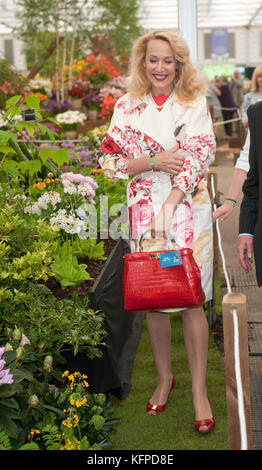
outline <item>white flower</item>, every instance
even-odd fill
[[[40,216],[41,212],[40,208],[38,206],[36,202],[35,204],[33,204],[29,205],[24,208],[24,212],[30,214],[30,215],[32,214],[36,214]]]
[[[72,183],[70,183],[65,186],[64,187],[64,193],[67,193],[71,195],[71,194],[75,194],[77,191],[77,186]]]
[[[72,234],[79,233],[85,225],[85,222],[76,217],[71,213],[67,214],[65,209],[60,209],[57,213],[50,218],[50,222],[51,226],[60,228],[68,233]]]
[[[50,96],[52,95],[52,84],[50,79],[39,78],[35,78],[30,80],[29,85],[31,90],[35,90],[37,89],[44,88],[47,95]]]
[[[0,112],[0,128],[6,126],[8,123],[9,122],[9,118],[4,119],[3,115]],[[22,120],[22,116],[20,115],[14,115],[11,120],[13,122],[14,122],[16,125],[17,121],[21,121]]]
[[[80,112],[81,111],[69,111],[71,110],[67,111],[66,112],[57,114],[56,117],[55,117],[58,122],[62,124],[75,124],[80,123],[78,124],[83,124],[86,119],[86,115],[85,114]]]
[[[94,195],[95,197],[95,192],[88,183],[84,183],[86,184],[79,184],[78,187],[78,193],[84,197],[89,198],[87,199],[93,200]]]

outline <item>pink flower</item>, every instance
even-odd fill
[[[21,347],[23,347],[27,344],[30,344],[30,340],[28,339],[24,333],[22,333],[22,338],[20,344]]]
[[[3,385],[8,384],[10,385],[14,383],[13,376],[13,374],[10,374],[10,369],[8,369],[0,371],[0,386]]]
[[[11,375],[10,373],[9,375],[10,369],[4,369],[5,364],[6,366],[6,361],[2,359],[0,361],[0,386],[6,384],[11,384],[14,382],[12,373]],[[1,348],[1,352],[2,350],[4,348]]]
[[[0,360],[5,351],[5,347],[3,346],[4,347],[0,347]]]

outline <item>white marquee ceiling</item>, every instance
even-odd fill
[[[197,0],[197,5],[198,27],[202,28],[219,27],[235,27],[262,26],[262,0]],[[147,29],[161,28],[170,29],[178,28],[178,4],[177,0],[140,0],[140,15],[142,25]]]
[[[242,27],[257,26],[262,28],[262,0],[196,0],[197,4],[198,28],[228,27]],[[158,29],[162,28],[169,29],[178,29],[178,0],[138,0],[140,7],[140,21],[145,29]],[[0,0],[0,33],[10,30],[8,26],[13,27],[16,22],[14,18],[14,12],[17,7],[16,0]]]

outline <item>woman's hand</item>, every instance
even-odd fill
[[[217,218],[221,219],[221,221],[223,221],[230,216],[233,211],[234,207],[232,205],[224,204],[221,206],[213,212],[212,216],[212,220],[214,224]]]
[[[174,147],[169,150],[162,152],[156,154],[154,158],[154,164],[157,170],[159,170],[167,173],[176,175],[180,172],[182,167],[184,163],[184,159],[183,155],[180,155],[178,151],[179,147],[179,144],[176,144]]]
[[[153,221],[151,227],[151,237],[154,238],[160,237],[161,238],[168,238],[168,234],[171,232],[172,226],[172,221],[175,208],[170,204],[164,204],[161,209],[160,211]]]

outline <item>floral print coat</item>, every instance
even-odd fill
[[[169,97],[161,111],[157,109],[151,95],[147,95],[142,100],[137,100],[127,93],[116,102],[112,119],[107,133],[101,147],[100,165],[107,177],[113,180],[117,178],[129,179],[127,168],[128,159],[137,158],[149,155],[151,151],[156,153],[171,149],[178,143],[185,160],[180,173],[176,176],[160,171],[147,171],[136,175],[127,185],[127,200],[129,215],[131,251],[138,251],[141,234],[149,230],[153,219],[158,213],[173,187],[178,188],[184,192],[185,196],[182,202],[178,205],[173,217],[171,233],[176,242],[176,246],[170,244],[170,240],[145,240],[142,250],[153,251],[163,248],[170,249],[186,247],[193,248],[194,256],[201,272],[202,285],[206,296],[206,301],[212,299],[213,248],[211,206],[206,177],[206,171],[214,159],[215,151],[215,138],[213,132],[212,122],[205,97],[200,97],[189,105],[178,100],[174,94]],[[150,231],[145,238],[150,238]]]

